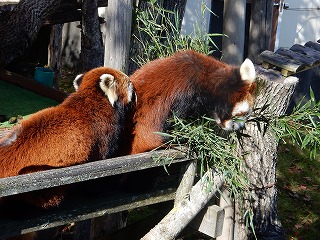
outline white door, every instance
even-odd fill
[[[282,0],[282,6],[280,10],[275,48],[283,47],[288,48],[297,43],[303,45],[309,41],[316,41],[320,39],[320,0]]]

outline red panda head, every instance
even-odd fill
[[[230,77],[231,82],[224,83],[230,86],[225,88],[225,92],[220,92],[221,98],[225,98],[227,101],[222,105],[220,111],[218,108],[216,113],[214,113],[214,118],[218,124],[225,130],[237,130],[242,128],[248,116],[251,114],[253,106],[253,94],[256,86],[255,81],[256,74],[255,73],[255,69],[253,63],[248,58],[241,64],[240,68],[232,69]],[[232,81],[232,78],[237,79],[237,81]]]
[[[98,88],[98,91],[103,91],[104,94],[108,99],[111,105],[114,106],[116,102],[120,101],[122,104],[126,105],[130,103],[135,103],[136,99],[134,88],[128,76],[122,72],[115,69],[104,67],[100,67],[92,70],[84,74],[81,74],[76,77],[73,83],[76,91],[79,92],[83,91],[87,93],[91,90],[92,94],[96,94]]]

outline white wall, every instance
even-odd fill
[[[286,10],[284,8],[280,14],[276,46],[276,48],[282,47],[289,48],[294,44],[298,43],[304,45],[308,41],[317,41],[320,37],[320,10],[316,9],[320,7],[320,0],[284,0],[284,3],[288,3],[290,9]]]
[[[199,24],[199,27],[207,32],[209,32],[210,15],[211,13],[206,9],[204,9],[206,5],[207,9],[211,9],[211,0],[188,0],[186,6],[184,17],[182,23],[181,34],[186,36],[194,33],[194,29],[196,24]]]

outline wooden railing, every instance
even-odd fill
[[[175,193],[180,182],[176,180],[165,184],[159,188],[141,192],[137,192],[115,191],[110,194],[103,194],[96,196],[86,196],[69,200],[66,198],[65,202],[58,207],[29,216],[14,218],[5,216],[0,213],[0,239],[59,226],[105,215],[163,202],[174,200],[176,196],[185,197]],[[184,165],[190,162],[183,151],[175,149],[163,150],[97,161],[74,166],[38,172],[0,179],[0,198],[61,186],[77,184],[81,182],[91,181],[104,178],[108,180],[111,176],[140,171],[157,167],[162,167],[169,164],[177,164]],[[158,161],[154,160],[154,155],[164,157],[164,159],[173,158],[168,162]],[[101,192],[105,191],[102,186]],[[221,221],[218,223],[221,228]],[[214,226],[209,227],[214,229]]]

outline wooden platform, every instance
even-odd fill
[[[7,237],[63,225],[72,222],[80,221],[122,211],[172,200],[175,198],[178,181],[167,181],[163,184],[146,191],[119,191],[118,189],[110,190],[106,186],[100,189],[101,194],[91,194],[92,188],[89,192],[81,187],[81,191],[87,191],[74,197],[74,194],[70,195],[71,199],[65,199],[65,202],[58,208],[33,214],[33,216],[28,216],[17,218],[11,216],[7,216],[1,212],[0,217],[0,239]],[[153,156],[158,155],[176,157],[169,164],[177,164],[189,161],[186,157],[186,154],[178,150],[172,149],[133,155],[116,158],[97,161],[74,166],[49,170],[0,179],[0,198],[53,187],[74,184],[81,182],[95,181],[99,179],[106,178],[108,184],[111,184],[109,180],[111,175],[113,176],[134,171],[140,171],[156,167],[163,167],[166,163],[154,160]]]
[[[318,39],[318,42],[314,42],[310,41],[303,46],[298,44],[293,45],[290,49],[280,48],[275,52],[272,52],[268,50],[265,51],[260,54],[260,59],[263,61],[262,66],[267,69],[278,69],[284,77],[290,76],[303,71],[316,67],[320,66],[320,44]]]

